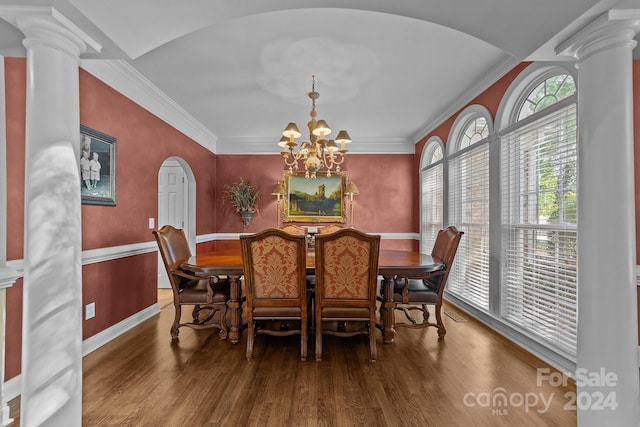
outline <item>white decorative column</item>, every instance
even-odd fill
[[[10,416],[9,408],[4,399],[4,384],[5,348],[5,331],[6,309],[6,289],[12,286],[20,275],[17,271],[0,265],[0,426],[6,426],[13,422],[13,420]]]
[[[638,426],[640,422],[640,402],[638,356],[638,313],[637,308],[635,219],[632,60],[633,38],[640,28],[640,10],[618,10],[605,13],[559,46],[555,52],[577,57],[578,77],[578,235],[578,288],[577,389],[578,425],[582,427],[597,426]]]
[[[79,166],[79,56],[86,50],[85,35],[54,9],[47,7],[0,7],[0,16],[19,28],[26,35],[23,43],[27,50],[25,218],[22,361],[21,426],[81,426],[82,402],[82,357],[81,208]]]

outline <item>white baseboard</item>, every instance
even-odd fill
[[[133,328],[154,315],[160,313],[160,307],[158,303],[156,303],[116,324],[109,328],[102,331],[83,341],[82,346],[82,353],[83,357],[122,334]]]
[[[160,305],[156,303],[110,327],[83,341],[82,346],[82,353],[83,357],[90,353],[150,318],[160,312]],[[21,373],[4,383],[3,396],[3,404],[17,397],[21,394]]]

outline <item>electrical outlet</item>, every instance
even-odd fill
[[[155,227],[155,218],[149,218],[149,229],[154,229]]]
[[[95,302],[93,302],[91,303],[86,305],[85,308],[85,320],[91,319],[91,318],[95,317]]]

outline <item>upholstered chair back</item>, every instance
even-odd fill
[[[346,236],[339,239],[327,241],[324,245],[324,274],[323,299],[356,299],[367,300],[369,296],[370,275],[376,274],[377,269],[371,270],[370,259],[372,248],[370,242],[351,236]]]
[[[306,274],[306,265],[299,265],[299,242],[277,235],[273,235],[254,241],[250,244],[252,280],[250,284],[254,299],[269,298],[299,298],[301,290],[299,284],[301,272]]]

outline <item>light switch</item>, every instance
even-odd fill
[[[149,229],[154,229],[155,227],[155,218],[149,218]]]

